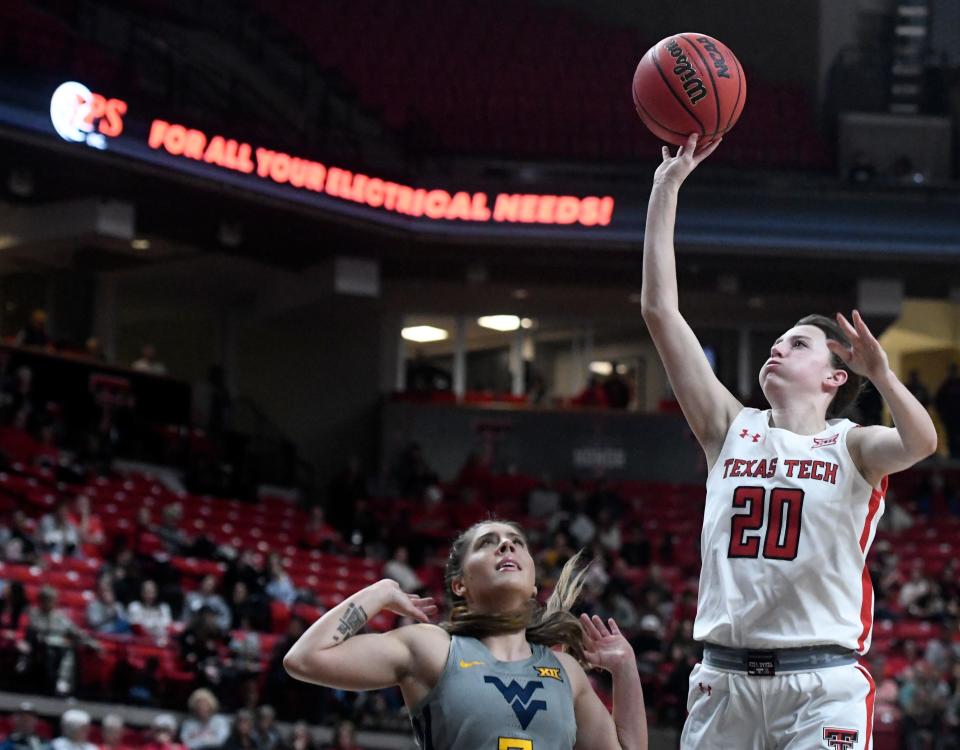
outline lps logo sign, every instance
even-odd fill
[[[56,89],[51,99],[50,110],[51,119],[54,129],[63,139],[74,142],[83,142],[90,146],[101,149],[106,148],[106,137],[115,137],[123,132],[123,116],[127,110],[127,103],[118,99],[108,99],[101,95],[92,92],[81,83],[70,81],[62,84]]]

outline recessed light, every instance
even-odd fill
[[[492,315],[480,317],[477,322],[481,327],[504,332],[517,330],[520,326],[520,320],[518,316],[512,315]]]
[[[439,328],[427,325],[404,327],[401,332],[402,338],[409,341],[420,343],[427,343],[445,340],[449,337],[449,333],[444,329]]]

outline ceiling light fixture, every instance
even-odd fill
[[[439,328],[427,325],[404,327],[401,332],[402,339],[418,343],[427,343],[445,340],[449,337],[449,333],[444,329]]]
[[[512,315],[492,315],[480,317],[477,322],[482,327],[502,332],[515,331],[520,327],[520,320],[518,316]]]

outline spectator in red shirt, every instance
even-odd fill
[[[885,669],[883,677],[896,679],[920,659],[920,654],[916,643],[911,640],[907,640],[902,643],[902,648],[894,648],[887,656]]]
[[[97,549],[106,541],[102,522],[99,516],[91,511],[90,500],[86,495],[80,494],[76,499],[73,512],[70,516],[71,520],[79,530],[80,542],[87,554],[91,556],[97,556]]]
[[[306,549],[322,549],[337,545],[339,541],[339,534],[333,527],[326,522],[323,507],[315,506],[310,510],[310,515],[299,542],[300,547]]]
[[[603,408],[609,407],[607,395],[603,382],[599,377],[593,376],[590,379],[586,388],[571,401],[575,406],[585,406]]]

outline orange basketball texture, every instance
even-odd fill
[[[681,146],[692,132],[701,134],[700,143],[706,144],[729,131],[741,115],[746,98],[746,81],[741,65],[730,49],[714,38],[699,33],[681,33],[666,38],[647,51],[636,68],[633,80],[633,97],[635,106],[642,121],[659,139]]]

